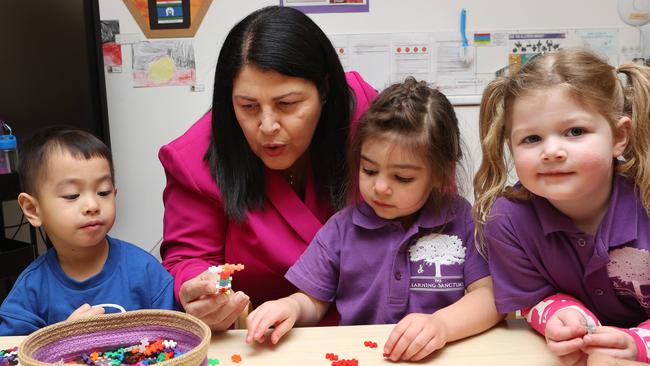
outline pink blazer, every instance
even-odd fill
[[[237,273],[233,281],[233,288],[247,293],[255,307],[265,301],[287,296],[297,290],[284,277],[285,272],[297,260],[320,228],[333,213],[326,198],[316,196],[313,174],[308,177],[304,203],[278,172],[266,168],[265,175],[267,184],[265,209],[248,212],[243,224],[229,220],[225,213],[219,189],[210,174],[208,165],[203,159],[210,141],[212,113],[208,112],[182,135],[160,149],[159,158],[165,170],[167,183],[163,193],[164,211],[163,241],[161,247],[162,263],[175,279],[174,291],[177,298],[180,287],[184,282],[195,277],[212,265],[225,263],[241,263],[246,266],[245,270]],[[356,106],[352,120],[353,126],[376,96],[376,91],[355,72],[348,72],[345,77],[355,96]]]

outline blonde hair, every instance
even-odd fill
[[[530,194],[525,188],[515,190],[506,186],[509,169],[506,147],[508,143],[508,130],[514,99],[531,91],[560,86],[566,90],[580,103],[604,116],[613,128],[617,120],[624,116],[631,117],[631,130],[628,144],[622,156],[624,161],[616,166],[616,173],[631,178],[639,191],[645,210],[650,213],[650,69],[634,64],[628,64],[615,68],[589,51],[573,48],[545,54],[530,60],[521,69],[506,76],[497,77],[484,90],[479,112],[480,137],[483,156],[481,165],[474,178],[475,205],[472,212],[476,223],[477,243],[482,254],[486,254],[483,233],[484,224],[488,221],[491,207],[499,196],[521,200],[529,198]],[[617,76],[619,72],[625,77],[620,80]]]

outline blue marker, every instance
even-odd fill
[[[459,56],[460,60],[466,64],[471,64],[472,58],[470,54],[471,50],[469,48],[469,44],[468,39],[466,33],[466,22],[467,12],[465,8],[462,8],[460,14],[460,33],[462,41],[461,46],[459,52]]]
[[[468,47],[469,43],[468,44],[468,39],[466,35],[466,9],[462,8],[464,9],[461,9],[460,18],[460,32],[462,40],[462,47]]]

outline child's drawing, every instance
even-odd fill
[[[182,85],[191,85],[195,84],[195,60],[192,42],[187,40],[168,41],[141,42],[133,46],[133,65],[134,87],[148,87]]]
[[[104,66],[122,66],[122,60],[121,45],[116,43],[115,35],[119,33],[119,20],[101,20],[101,34],[103,57]]]

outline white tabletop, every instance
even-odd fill
[[[382,358],[383,346],[394,325],[369,325],[363,326],[314,327],[292,329],[275,347],[268,342],[261,344],[249,345],[245,343],[246,330],[231,330],[224,332],[214,332],[208,354],[208,358],[219,359],[219,366],[226,365],[252,366],[257,365],[315,365],[330,366],[331,362],[325,358],[326,353],[334,353],[341,359],[357,359],[360,366],[381,365],[389,365],[393,363]],[[449,344],[421,362],[447,366],[460,365],[479,365],[483,366],[498,365],[551,366],[557,365],[556,359],[546,349],[544,339],[521,320],[509,320],[477,336]],[[18,345],[26,337],[0,337],[0,349],[7,349]],[[377,348],[364,347],[364,341],[372,341],[378,344]],[[235,354],[240,355],[242,360],[238,364],[233,362],[230,357]]]

